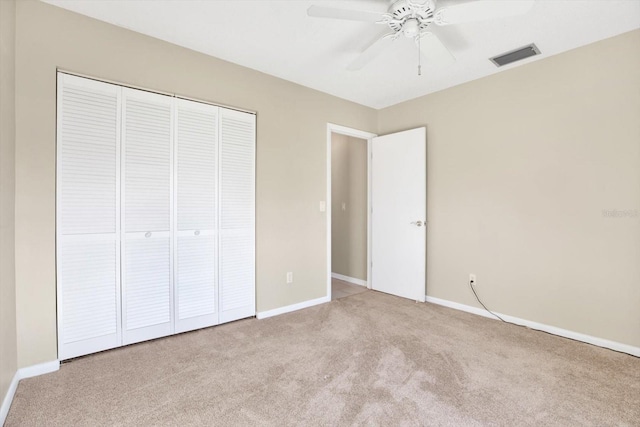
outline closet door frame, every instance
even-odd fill
[[[58,359],[64,360],[125,345],[211,326],[255,315],[256,301],[256,182],[256,145],[257,117],[255,113],[216,105],[211,103],[133,87],[92,78],[57,69],[56,188],[56,281]],[[142,231],[127,232],[126,227],[126,136],[126,96],[128,92],[135,92],[137,98],[157,99],[161,97],[169,98],[170,118],[169,157],[169,231],[152,231],[152,237],[169,237],[169,322],[127,331],[127,305],[126,256],[127,240],[145,239],[148,232]],[[177,130],[178,106],[179,102],[188,102],[216,109],[217,133],[216,162],[216,218],[213,230],[198,230],[202,236],[214,235],[216,255],[212,262],[215,266],[215,315],[208,314],[179,321],[178,292],[178,238],[194,230],[178,230],[178,141]],[[63,149],[62,137],[64,86],[66,80],[73,81],[73,85],[94,88],[110,87],[116,94],[115,191],[115,233],[63,235],[62,173]],[[235,116],[239,118],[251,116],[253,129],[252,140],[251,176],[253,203],[250,222],[245,229],[251,231],[252,268],[251,272],[252,290],[252,302],[236,309],[224,311],[222,273],[222,209],[223,195],[222,184],[223,116]],[[65,311],[63,293],[65,289],[62,279],[63,242],[91,240],[97,241],[104,240],[114,241],[115,257],[116,333],[65,344],[65,332],[63,322]]]

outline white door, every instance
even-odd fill
[[[426,266],[426,127],[373,138],[372,142],[371,183],[372,212],[371,216],[372,232],[372,289],[379,291],[418,301],[425,302]]]
[[[66,359],[121,346],[120,321],[120,277],[119,154],[119,103],[121,91],[117,86],[67,75],[58,74],[57,196],[57,294],[59,359]]]
[[[219,108],[211,105],[177,98],[176,105],[175,157],[176,181],[176,233],[175,282],[175,332],[181,332],[214,325],[218,323],[218,291],[217,287],[218,267],[217,247],[218,211],[218,122]]]
[[[256,115],[227,109],[220,109],[220,238],[219,248],[220,252],[219,321],[223,323],[255,315],[255,155]]]
[[[122,189],[123,229],[122,249],[123,253],[122,280],[123,345],[168,335],[173,332],[172,239],[172,141],[172,109],[173,98],[138,90],[123,88],[122,161],[122,170],[124,185]]]

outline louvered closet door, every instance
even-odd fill
[[[221,323],[255,315],[255,115],[221,108],[220,175],[221,232],[220,247],[220,318]]]
[[[168,335],[173,332],[172,237],[172,134],[172,97],[131,89],[123,88],[122,166],[123,172],[122,204],[123,238],[122,292],[123,296],[123,343],[128,344]]]
[[[175,295],[176,301],[175,307],[176,333],[214,325],[218,323],[217,276],[218,272],[217,251],[218,240],[217,236],[218,220],[217,207],[218,165],[218,107],[192,101],[176,99],[176,110],[175,154],[176,162],[176,223]]]
[[[58,319],[58,359],[67,359],[119,346],[121,342],[120,329],[120,298],[119,267],[120,251],[119,190],[119,98],[121,89],[116,86],[58,73],[57,180],[57,299]]]

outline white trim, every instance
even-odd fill
[[[158,94],[200,103],[247,113],[252,114],[257,116],[257,111],[249,110],[238,107],[227,105],[190,97],[186,95],[158,90],[121,82],[119,81],[101,78],[73,71],[58,67],[56,72],[68,75],[119,86]]]
[[[256,314],[257,319],[264,319],[282,314],[291,312],[321,304],[326,303],[331,301],[329,296],[319,298],[315,299],[306,301],[299,303],[286,306],[271,310],[260,312]]]
[[[4,425],[10,409],[20,379],[19,376],[19,372],[16,372],[10,384],[1,406],[0,407],[0,425]]]
[[[373,279],[372,267],[373,263],[372,256],[373,230],[372,225],[373,203],[372,194],[372,163],[373,153],[372,151],[373,137],[367,140],[367,215],[367,288],[372,290],[372,277]]]
[[[60,344],[64,341],[64,331],[62,327],[62,318],[63,310],[61,286],[61,270],[58,266],[61,259],[60,247],[61,229],[61,208],[60,204],[61,189],[60,168],[62,132],[61,133],[62,115],[62,100],[65,74],[56,73],[56,80],[56,150],[55,207],[56,211],[55,216],[55,242],[56,282],[56,353],[57,357],[61,357],[63,345]],[[0,417],[0,426],[4,423]],[[119,133],[119,122],[116,136]],[[120,159],[116,159],[117,164]]]
[[[378,136],[379,135],[369,132],[360,130],[339,125],[331,123],[328,123],[328,130],[331,132],[363,139],[370,139]]]
[[[331,143],[332,139],[332,128],[331,124],[327,124],[327,158],[326,162],[327,166],[326,171],[326,200],[325,205],[326,227],[326,244],[327,270],[326,297],[331,300],[332,296],[331,273],[332,271],[332,217],[331,204],[332,192],[331,181],[332,170],[331,166],[332,152],[332,147]]]
[[[368,287],[368,282],[365,280],[360,279],[347,276],[336,273],[331,273],[331,277],[340,280],[361,286]]]
[[[169,154],[169,168],[170,172],[169,189],[169,198],[170,202],[169,209],[169,268],[170,320],[170,335],[176,334],[176,324],[178,320],[178,305],[176,297],[177,292],[176,288],[177,254],[177,240],[176,236],[177,222],[177,193],[178,189],[177,184],[177,138],[176,134],[177,116],[177,103],[175,98],[172,98],[170,104],[170,131]]]
[[[47,362],[23,368],[18,369],[17,374],[20,380],[22,379],[29,378],[53,372],[58,371],[60,367],[60,360],[55,360],[53,361]]]
[[[15,373],[3,400],[2,404],[0,407],[0,426],[4,425],[17,389],[20,380],[37,376],[57,371],[59,370],[60,364],[59,360],[52,361],[19,369]]]
[[[331,230],[332,232],[331,214],[332,210],[331,203],[331,162],[332,158],[331,151],[332,133],[335,133],[363,139],[367,141],[367,171],[368,175],[367,190],[368,199],[367,206],[367,277],[371,278],[371,192],[371,141],[377,134],[347,127],[331,123],[327,123],[327,188],[325,210],[326,219],[327,245],[326,251],[327,257],[327,299],[331,301],[331,290],[332,268],[331,261],[332,247]],[[368,284],[364,286],[370,287]]]
[[[431,303],[462,311],[468,312],[477,315],[497,320],[496,318],[485,310],[480,308],[475,307],[466,305],[451,301],[429,296],[427,295],[425,298],[427,303]]]
[[[508,322],[523,326],[536,330],[567,338],[605,348],[629,354],[640,358],[640,347],[636,347],[629,345],[568,330],[549,325],[544,324],[499,313],[495,313]],[[426,296],[426,302],[443,306],[497,320],[494,316],[482,309],[434,297]]]

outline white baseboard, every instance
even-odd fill
[[[8,414],[20,380],[52,372],[59,370],[60,364],[58,360],[48,362],[28,367],[22,368],[17,370],[11,382],[6,394],[0,407],[0,426],[3,425]]]
[[[365,280],[355,278],[343,275],[336,273],[331,273],[331,277],[340,280],[354,284],[366,287],[368,287],[368,282]]]
[[[29,378],[53,372],[58,371],[60,367],[60,363],[58,359],[53,361],[18,369],[19,379]]]
[[[327,296],[291,305],[271,310],[256,313],[256,317],[259,319],[263,319],[274,316],[295,311],[306,308],[325,303],[330,302],[330,298]]]
[[[20,378],[18,372],[16,372],[10,384],[1,406],[0,407],[0,425],[4,425],[7,416],[13,400],[18,384]]]
[[[544,324],[499,313],[495,313],[508,322],[567,338],[629,354],[640,358],[640,347],[635,347],[630,345],[608,340]],[[493,319],[498,320],[497,318],[483,309],[462,304],[455,302],[434,297],[426,296],[426,302],[448,307]]]

